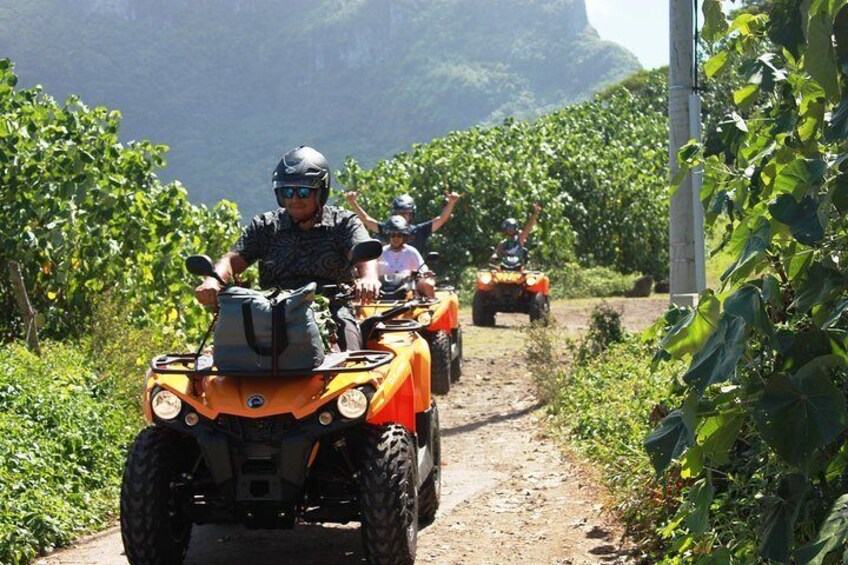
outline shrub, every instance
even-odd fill
[[[590,315],[589,327],[585,336],[581,339],[579,348],[577,353],[578,359],[582,360],[596,356],[609,348],[611,344],[622,342],[625,336],[621,321],[621,311],[611,306],[604,301],[594,307]]]
[[[583,267],[575,263],[567,263],[561,268],[552,269],[549,273],[551,280],[551,293],[558,298],[576,298],[621,296],[632,287],[639,274],[623,274],[607,267]]]
[[[110,379],[103,379],[86,359],[87,355],[77,346],[48,342],[43,345],[43,355],[40,359],[16,343],[0,347],[0,562],[12,564],[29,563],[38,552],[69,541],[81,534],[105,526],[115,514],[117,494],[126,447],[141,424],[137,411],[130,400],[120,395]]]

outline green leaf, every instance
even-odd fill
[[[846,309],[848,309],[848,298],[843,300],[838,304],[836,305],[830,313],[829,317],[819,326],[823,329],[827,328],[835,324],[839,320]]]
[[[831,193],[831,201],[840,214],[848,213],[848,175],[841,173],[836,178],[833,189]]]
[[[644,446],[655,469],[658,474],[662,473],[672,461],[681,455],[686,448],[694,443],[695,416],[694,402],[687,399],[680,408],[668,414],[652,432],[645,439]]]
[[[827,301],[835,294],[848,287],[848,281],[842,273],[830,267],[815,262],[807,271],[807,275],[799,287],[796,297],[791,306],[795,308],[802,313],[808,312],[813,306]]]
[[[744,112],[750,108],[757,99],[759,92],[759,85],[755,84],[747,84],[733,92],[733,100],[737,107]]]
[[[717,465],[722,465],[729,462],[729,451],[735,442],[744,421],[744,415],[737,412],[731,412],[709,417],[705,419],[698,431],[698,439],[704,455]]]
[[[693,358],[689,368],[683,376],[683,380],[692,387],[699,398],[708,386],[725,381],[734,377],[736,370],[737,363],[745,351],[746,325],[742,318],[725,314],[720,318],[718,328],[709,339],[706,344]]]
[[[791,544],[794,538],[794,526],[802,503],[809,489],[808,481],[802,475],[792,474],[783,478],[778,489],[778,497],[772,497],[766,500],[767,507],[763,519],[763,525],[758,550],[761,557],[783,563],[789,562]]]
[[[674,358],[679,358],[686,354],[693,354],[702,348],[716,328],[720,311],[720,303],[711,290],[706,290],[701,296],[697,308],[688,314],[673,327],[659,344],[659,349],[665,351]]]
[[[819,202],[810,196],[806,196],[799,202],[789,194],[781,194],[769,206],[769,211],[776,220],[788,226],[794,238],[802,244],[810,246],[824,238],[824,229],[818,216]]]
[[[721,276],[721,280],[724,281],[736,276],[743,276],[748,273],[753,266],[755,262],[764,252],[767,249],[771,239],[771,228],[769,223],[764,217],[760,216],[755,219],[753,227],[744,224],[737,227],[745,242],[741,252],[734,262]]]
[[[701,32],[702,37],[708,42],[713,43],[717,41],[728,29],[728,24],[725,16],[722,10],[720,0],[704,0],[702,7],[702,12],[704,16],[704,23]]]
[[[832,37],[833,32],[832,22],[827,14],[820,13],[810,17],[807,29],[807,49],[805,53],[803,66],[810,76],[820,84],[831,101],[836,101],[839,97],[838,69]]]
[[[707,77],[708,78],[712,78],[726,66],[729,56],[729,51],[720,51],[708,59],[704,66],[704,71]]]
[[[844,140],[848,137],[848,97],[845,97],[833,108],[829,125],[827,142],[836,142]]]
[[[771,24],[767,32],[770,39],[777,44],[786,48],[796,59],[800,57],[802,48],[805,40],[802,15],[800,10],[795,2],[776,2],[771,5],[769,15]]]
[[[825,162],[821,160],[817,160],[798,158],[793,161],[780,170],[774,182],[774,188],[777,193],[790,193],[800,198],[810,189],[820,184],[827,170],[827,166]]]
[[[801,466],[815,452],[829,444],[845,429],[847,417],[844,394],[833,384],[831,370],[845,367],[845,360],[835,355],[825,355],[809,362],[791,376],[784,373],[777,373],[769,379],[755,411],[755,422],[760,433],[768,445],[782,458],[794,466]]]
[[[708,476],[703,479],[697,480],[690,490],[688,498],[688,504],[693,510],[685,520],[685,524],[691,534],[701,534],[707,530],[709,525],[709,512],[714,496],[714,488],[711,481],[711,478]]]
[[[834,550],[842,547],[848,535],[848,493],[839,497],[832,506],[827,517],[820,527],[816,539],[796,551],[795,557],[799,565],[821,565],[828,554]]]
[[[773,326],[766,313],[762,296],[759,288],[752,285],[744,285],[726,299],[724,303],[724,310],[727,314],[740,317],[751,327],[755,328],[767,335],[772,335],[774,331]]]

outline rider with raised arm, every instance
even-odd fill
[[[410,228],[405,218],[399,215],[392,215],[382,227],[382,233],[388,237],[390,244],[383,246],[383,252],[378,261],[378,271],[381,278],[393,275],[409,276],[412,272],[427,273],[427,275],[419,277],[416,283],[419,294],[431,298],[435,297],[434,282],[429,274],[429,270],[418,250],[406,243],[410,233]]]
[[[491,260],[496,261],[506,256],[520,256],[523,262],[527,257],[526,243],[527,239],[537,220],[542,206],[537,202],[534,206],[534,211],[522,230],[518,233],[518,222],[513,218],[507,218],[502,225],[502,231],[507,237],[499,243]]]
[[[447,202],[439,216],[430,220],[416,224],[411,223],[417,207],[411,195],[404,194],[395,198],[392,203],[390,214],[402,216],[410,225],[410,233],[408,239],[408,244],[425,254],[429,237],[440,229],[448,221],[457,202],[461,195],[455,192],[445,192]],[[357,200],[359,193],[354,191],[345,194],[349,204],[357,214],[367,229],[371,232],[385,237],[382,224],[369,215],[359,204]]]
[[[272,185],[280,208],[254,217],[233,247],[215,264],[215,270],[226,282],[241,273],[252,263],[259,261],[259,285],[263,288],[295,289],[314,281],[320,284],[354,284],[356,296],[364,300],[376,299],[379,288],[376,260],[355,265],[355,275],[350,266],[351,250],[357,244],[369,239],[368,233],[356,215],[339,207],[326,206],[330,189],[330,169],[326,158],[313,148],[300,146],[283,155],[273,174]],[[347,306],[335,307],[333,314],[340,326],[339,344],[343,350],[362,349],[362,340],[355,317]],[[215,305],[222,286],[216,279],[208,276],[195,292],[197,300],[204,305]]]

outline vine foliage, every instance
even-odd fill
[[[752,562],[756,558],[779,562],[822,563],[848,539],[848,460],[846,390],[848,359],[848,279],[845,270],[848,253],[848,13],[847,0],[776,0],[760,12],[744,11],[728,19],[719,0],[704,0],[704,36],[710,53],[703,69],[710,80],[734,75],[744,81],[733,93],[735,108],[718,124],[719,149],[712,152],[693,142],[682,149],[678,157],[684,168],[704,167],[705,181],[701,195],[708,223],[721,237],[721,247],[731,250],[735,259],[721,277],[721,290],[702,293],[699,305],[665,334],[657,359],[690,358],[689,368],[677,385],[685,400],[667,415],[644,443],[657,472],[677,472],[692,482],[677,519],[663,532],[674,539],[671,552],[705,562]],[[739,520],[761,524],[753,540],[739,532]]]

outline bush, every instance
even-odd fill
[[[590,315],[590,323],[586,334],[581,341],[577,354],[578,359],[583,360],[594,357],[607,350],[612,344],[623,342],[625,335],[621,323],[621,311],[614,308],[604,301],[594,307]]]
[[[126,447],[142,423],[133,402],[119,393],[111,379],[105,379],[94,370],[85,353],[77,346],[48,342],[43,344],[43,355],[40,359],[16,343],[0,347],[0,562],[11,564],[29,563],[39,552],[70,541],[81,534],[103,527],[115,516],[117,495]]]
[[[560,269],[552,269],[549,273],[551,280],[551,291],[553,296],[557,298],[577,298],[623,296],[625,292],[631,289],[639,274],[623,274],[607,267],[583,267],[575,263],[567,263]]]

